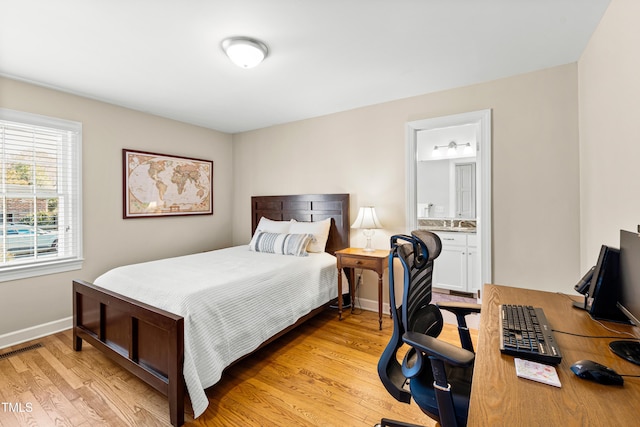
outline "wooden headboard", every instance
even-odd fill
[[[331,218],[331,226],[325,251],[332,254],[336,251],[350,246],[349,194],[312,194],[306,195],[262,196],[252,196],[251,200],[252,212],[252,226],[251,231],[252,236],[261,217],[280,221],[294,219],[298,221],[318,221]]]

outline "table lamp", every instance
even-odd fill
[[[360,207],[356,220],[352,223],[351,228],[363,230],[363,234],[366,238],[366,245],[363,250],[367,252],[372,252],[376,250],[371,245],[371,238],[375,232],[375,229],[380,229],[382,226],[376,214],[374,206],[367,206],[365,207]]]

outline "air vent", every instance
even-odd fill
[[[42,347],[42,343],[38,343],[33,345],[32,345],[19,349],[0,354],[0,360],[6,359],[10,357]]]

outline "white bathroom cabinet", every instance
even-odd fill
[[[437,288],[469,293],[477,292],[480,287],[479,278],[479,259],[477,250],[476,235],[471,233],[453,232],[437,232],[442,242],[442,251],[439,257],[434,261],[433,286]]]

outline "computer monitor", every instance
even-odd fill
[[[620,252],[619,269],[620,291],[617,306],[636,327],[640,327],[640,234],[627,231],[621,230],[620,235]],[[640,365],[640,341],[621,340],[612,342],[609,346],[614,353],[633,363]]]
[[[622,323],[628,323],[628,319],[620,310],[616,305],[619,298],[619,249],[602,245],[596,265],[593,270],[589,278],[589,271],[581,281],[589,281],[588,289],[586,285],[581,286],[580,281],[576,287],[576,291],[585,294],[585,302],[573,304],[579,308],[583,308],[588,311],[592,318],[599,320],[611,321]]]

